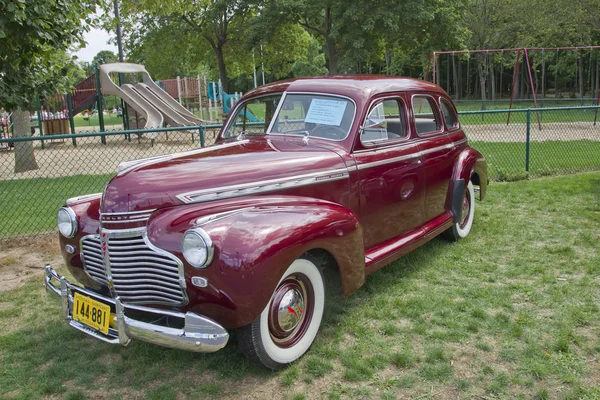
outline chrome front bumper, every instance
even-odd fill
[[[228,341],[230,335],[224,328],[212,320],[191,312],[184,313],[135,305],[123,305],[119,298],[113,299],[72,284],[54,270],[49,264],[45,266],[45,287],[47,292],[61,299],[64,318],[68,321],[69,325],[89,335],[108,343],[127,346],[133,338],[167,347],[196,352],[214,352],[224,347]],[[113,307],[116,315],[115,319],[116,329],[110,327],[107,335],[72,319],[73,293],[75,292],[87,296]],[[126,310],[136,311],[153,315],[158,319],[162,317],[179,318],[184,322],[184,327],[179,329],[136,320],[125,315]],[[53,285],[52,280],[58,281],[59,286]]]

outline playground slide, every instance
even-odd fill
[[[125,100],[129,105],[146,119],[145,129],[150,129],[161,128],[163,124],[163,115],[150,103],[130,84],[124,84],[119,88],[119,92],[117,95]],[[144,137],[153,138],[157,136],[157,134],[145,134]]]
[[[181,126],[188,126],[193,124],[189,121],[176,112],[150,90],[146,84],[139,83],[135,85],[136,92],[137,91],[162,114],[167,124],[174,127]]]
[[[101,88],[103,95],[114,95],[119,96],[146,119],[145,129],[153,129],[162,127],[164,121],[173,126],[189,126],[198,125],[205,121],[201,120],[178,103],[154,83],[149,74],[142,65],[127,63],[112,63],[100,65],[99,70]],[[130,84],[124,84],[119,87],[110,77],[110,73],[141,73],[143,82],[134,86]],[[146,133],[145,137],[152,138],[157,137],[157,133]]]
[[[186,120],[190,122],[184,125],[194,126],[192,125],[198,125],[203,122],[201,119],[188,110],[157,85],[153,82],[149,83],[144,82],[135,86],[143,87],[147,91],[153,94],[174,111]],[[140,87],[137,89],[141,91]]]

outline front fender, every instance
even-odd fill
[[[148,236],[154,244],[174,253],[184,260],[180,253],[181,236],[187,229],[198,224],[211,236],[215,249],[214,259],[210,266],[204,269],[197,269],[185,264],[185,276],[190,303],[189,309],[213,319],[227,328],[241,327],[253,321],[265,307],[282,275],[292,262],[302,254],[313,249],[325,249],[336,259],[341,276],[344,293],[348,295],[357,290],[364,282],[365,271],[363,234],[358,218],[352,211],[341,205],[325,201],[305,198],[276,197],[269,203],[262,197],[257,199],[256,206],[246,206],[213,219],[193,212],[182,213],[181,206],[172,208],[170,212],[163,212],[149,222]],[[199,288],[191,285],[192,276],[200,276],[207,279],[209,287]]]

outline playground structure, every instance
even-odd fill
[[[491,104],[508,103],[503,108],[513,109],[514,103],[531,104],[535,107],[566,105],[598,105],[600,101],[600,46],[588,46],[584,47],[524,48],[447,51],[430,53],[425,79],[442,86],[459,106],[465,102],[481,102],[481,109],[485,110]]]
[[[222,85],[220,80],[216,82],[208,82],[206,76],[201,78],[199,74],[197,77],[180,77],[158,81],[157,84],[160,87],[174,99],[178,99],[180,104],[184,105],[191,110],[198,109],[199,113],[201,119],[206,119],[210,121],[217,121],[219,114],[219,107],[224,115],[228,115],[232,108],[242,96],[242,93],[227,94],[223,90]]]
[[[41,135],[74,134],[86,129],[75,122],[75,116],[79,114],[92,126],[92,119],[97,120],[99,131],[104,133],[108,130],[157,129],[165,126],[176,127],[205,125],[217,123],[230,112],[232,107],[241,98],[242,93],[227,94],[223,90],[220,81],[211,82],[204,76],[177,78],[154,82],[149,74],[142,65],[127,63],[103,64],[95,68],[95,73],[76,84],[66,94],[57,93],[47,98],[41,99],[36,97],[36,111],[32,123]],[[106,115],[116,114],[120,120],[119,125],[115,126],[115,117],[111,117],[112,125],[107,130]],[[1,127],[4,137],[10,137],[9,121]],[[145,133],[144,137],[152,139],[158,134]],[[255,119],[254,115],[249,115],[248,119]]]

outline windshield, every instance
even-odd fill
[[[342,140],[347,137],[353,121],[355,109],[354,103],[345,98],[333,96],[310,94],[287,94],[277,115],[270,133],[275,134],[296,134],[335,140]]]
[[[276,109],[282,96],[281,93],[264,96],[249,100],[244,103],[237,109],[234,117],[230,122],[226,130],[223,134],[224,138],[236,137],[241,134],[265,134],[270,124]]]
[[[312,94],[286,94],[279,110],[275,115],[283,94],[279,93],[248,100],[239,107],[223,134],[224,138],[236,137],[241,134],[280,134],[303,135],[341,141],[347,137],[353,121],[355,112],[354,102],[342,97]],[[272,122],[272,128],[268,133],[267,131]]]

